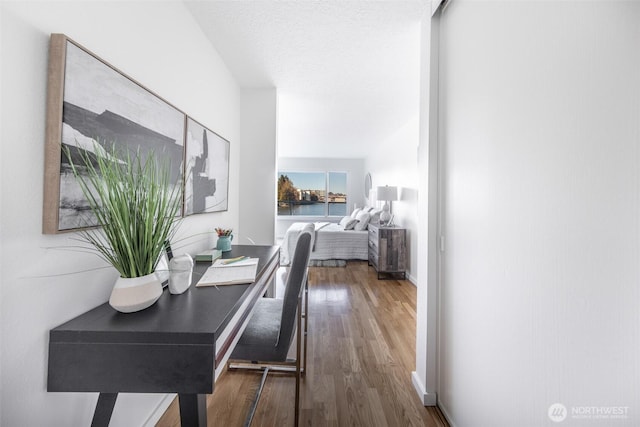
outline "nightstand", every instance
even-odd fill
[[[368,257],[369,265],[373,266],[378,274],[378,279],[382,279],[381,274],[392,276],[402,273],[402,279],[406,279],[406,229],[395,227],[388,227],[370,223],[368,227]]]

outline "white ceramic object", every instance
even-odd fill
[[[171,294],[180,294],[186,291],[190,287],[192,279],[192,274],[194,262],[190,255],[186,254],[178,256],[171,259],[169,266],[170,274],[168,287]]]
[[[134,278],[125,278],[119,277],[116,282],[112,291],[109,301],[110,305],[119,312],[128,313],[139,311],[149,307],[157,301],[162,294],[162,284],[154,273],[148,275]]]

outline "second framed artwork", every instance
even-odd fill
[[[230,143],[226,140],[190,117],[187,117],[185,141],[185,161],[184,214],[189,215],[203,213],[228,211],[229,160],[230,154]]]

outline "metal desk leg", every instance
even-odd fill
[[[94,427],[107,427],[109,424],[111,418],[118,394],[119,393],[100,393],[92,421],[91,426]]]
[[[179,394],[179,402],[181,425],[183,427],[207,427],[206,396],[206,394]]]

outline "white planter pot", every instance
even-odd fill
[[[158,279],[154,273],[148,275],[134,278],[125,278],[119,277],[116,282],[112,291],[109,301],[110,305],[119,312],[128,313],[139,311],[149,307],[157,301],[162,294],[162,284]]]

